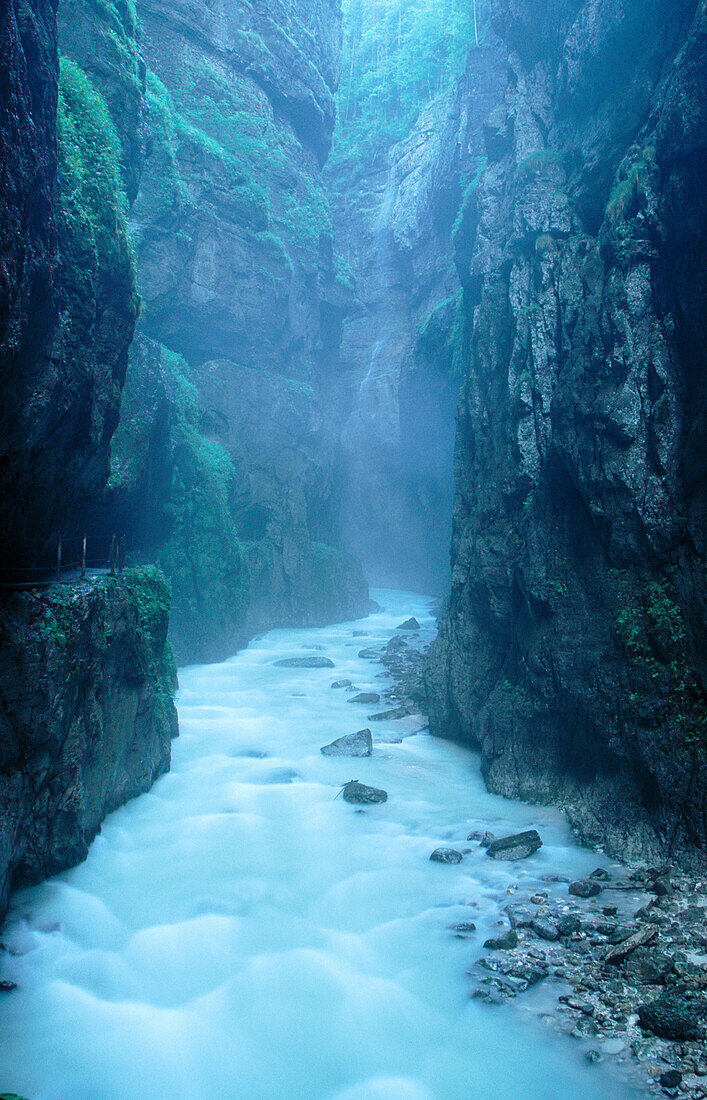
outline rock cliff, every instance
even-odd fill
[[[487,164],[463,203],[456,249],[472,340],[457,421],[452,592],[428,669],[433,730],[479,746],[489,787],[507,795],[564,804],[582,837],[621,855],[651,858],[667,853],[688,863],[705,858],[705,782],[705,408],[705,5],[691,0],[667,5],[649,0],[575,0],[559,4],[516,0],[494,4],[492,26],[503,54],[504,91],[482,125]]]
[[[55,4],[38,2],[2,5],[3,82],[0,124],[3,169],[0,226],[3,259],[0,287],[0,368],[4,399],[0,416],[0,525],[3,562],[27,561],[27,546],[40,564],[58,534],[76,530],[90,512],[89,500],[101,492],[107,475],[110,439],[117,423],[120,394],[138,306],[127,234],[127,196],[119,136],[104,97],[76,63],[67,57],[58,64]]]
[[[116,578],[5,596],[0,603],[0,918],[4,915],[11,887],[35,883],[84,859],[105,815],[146,789],[170,766],[170,739],[178,730],[173,698],[176,675],[168,639],[169,591],[158,571],[145,568]]]
[[[116,444],[108,523],[119,519],[137,549],[159,556],[174,584],[174,638],[183,661],[228,654],[254,628],[360,615],[367,607],[367,591],[360,568],[341,551],[335,486],[339,447],[332,403],[338,342],[349,291],[338,274],[328,201],[319,172],[331,142],[339,58],[340,18],[339,3],[197,3],[192,0],[141,0],[142,48],[147,65],[147,158],[132,218],[143,312]],[[142,468],[128,452],[144,428],[152,438]],[[154,396],[156,421],[147,427],[143,404],[133,399],[148,388]],[[189,432],[183,430],[185,385],[189,390]],[[197,468],[212,488],[199,496]],[[156,462],[162,472],[159,486],[150,477]]]
[[[168,766],[170,738],[176,731],[173,660],[166,640],[170,597],[163,578],[151,570],[113,581],[15,591],[9,585],[38,578],[56,554],[57,537],[87,530],[108,475],[108,459],[138,306],[127,227],[129,199],[139,175],[140,75],[131,5],[123,0],[96,5],[67,3],[77,15],[60,61],[55,2],[11,0],[0,10],[0,382],[3,392],[0,427],[0,918],[12,885],[36,880],[82,859],[105,814],[147,787]],[[79,48],[83,28],[97,54],[84,69]]]

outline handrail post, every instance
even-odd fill
[[[81,575],[81,579],[84,580],[86,576],[86,554],[87,538],[85,533],[83,537],[82,548],[82,558]]]

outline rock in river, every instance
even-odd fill
[[[379,660],[381,655],[381,651],[373,648],[367,648],[362,650],[358,654],[359,658],[363,659],[372,660]]]
[[[335,668],[334,662],[325,657],[311,656],[309,657],[299,657],[287,658],[276,661],[275,664],[277,667],[305,669]]]
[[[370,729],[364,729],[355,733],[343,736],[320,749],[321,753],[326,756],[368,757],[372,755],[372,737]]]
[[[350,781],[343,786],[343,796],[346,801],[353,804],[362,804],[360,805],[383,803],[387,801],[387,792],[381,789],[374,788],[361,783],[358,781]]]
[[[354,703],[359,703],[373,705],[380,703],[380,694],[368,692],[363,692],[351,698],[347,702]]]
[[[490,938],[485,941],[483,946],[488,949],[495,950],[512,950],[518,946],[518,933],[513,929],[509,929],[500,936]]]
[[[417,619],[412,617],[407,620],[399,625],[396,629],[403,631],[416,631],[420,629],[420,625]]]
[[[576,881],[570,884],[568,889],[570,894],[582,898],[588,898],[597,896],[602,892],[602,888],[596,881],[592,882],[587,880]]]
[[[448,864],[455,864],[460,863],[463,859],[462,853],[454,849],[442,847],[434,850],[429,858],[432,861]]]
[[[341,689],[353,687],[352,681],[345,679],[335,681],[331,685],[331,689]]]
[[[639,1005],[638,1014],[641,1027],[654,1035],[679,1042],[702,1039],[706,1033],[702,1023],[707,1013],[707,1003],[701,1000],[690,1001],[685,997],[673,992],[666,992],[653,1002]]]
[[[492,859],[515,860],[529,857],[542,846],[542,840],[535,829],[495,840],[488,846],[487,853]]]

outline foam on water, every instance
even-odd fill
[[[485,791],[474,756],[423,732],[391,744],[382,740],[421,729],[420,718],[374,724],[375,754],[369,759],[324,758],[319,746],[362,727],[373,708],[348,703],[346,691],[330,689],[332,680],[349,677],[359,690],[381,690],[380,665],[358,658],[359,649],[385,641],[399,621],[413,614],[431,631],[428,603],[419,597],[389,592],[376,594],[387,609],[362,623],[309,630],[272,632],[226,663],[182,670],[179,700],[181,736],[174,746],[172,770],[152,791],[109,817],[83,865],[36,888],[16,893],[3,939],[12,954],[3,956],[3,977],[17,981],[21,989],[0,1000],[0,1085],[36,1100],[505,1100],[557,1100],[580,1092],[586,1100],[621,1100],[633,1094],[605,1066],[587,1067],[580,1044],[558,1038],[521,1007],[494,1009],[469,1000],[467,970],[482,952],[481,943],[496,928],[510,883],[531,884],[550,871],[579,877],[593,869],[598,857],[574,846],[558,813],[498,799]],[[471,829],[511,830],[539,827],[545,842],[541,852],[520,866],[493,862],[477,849],[456,867],[430,863],[428,854],[441,843],[460,844]],[[389,801],[360,813],[337,796],[341,784],[353,778],[387,789]],[[315,644],[336,663],[335,670],[282,669],[276,659],[305,654]],[[462,941],[450,937],[449,923],[474,919],[479,938]]]

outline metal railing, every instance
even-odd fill
[[[47,540],[11,540],[5,536],[2,540],[10,551],[8,556],[12,561],[0,563],[0,588],[28,588],[44,586],[54,583],[72,583],[92,575],[120,575],[125,567],[126,553],[126,539],[124,535],[84,535],[78,536],[59,537],[52,543]]]

